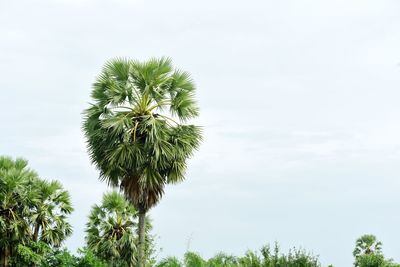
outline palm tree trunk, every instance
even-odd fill
[[[3,267],[4,265],[5,257],[5,253],[4,248],[1,248],[0,251],[0,266]]]
[[[33,241],[36,242],[37,242],[39,234],[40,226],[40,224],[38,223],[36,223],[34,228]],[[31,267],[36,267],[36,264],[32,264]]]
[[[138,250],[138,267],[144,267],[145,265],[144,251],[145,245],[145,218],[146,212],[144,211],[140,211],[139,214],[139,223],[138,228],[139,226],[138,233],[139,237]]]
[[[8,246],[6,246],[5,249],[5,254],[4,267],[8,267],[9,263],[10,251]]]
[[[35,242],[39,239],[38,238],[40,227],[39,223],[36,223],[35,225],[33,237],[33,241]]]
[[[8,265],[9,255],[9,250],[8,246],[5,246],[2,250],[1,248],[0,254],[1,252],[0,259],[0,266],[3,267],[8,267],[9,263]]]

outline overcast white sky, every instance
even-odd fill
[[[0,0],[0,69],[1,111],[0,154],[25,157],[43,177],[59,179],[71,193],[75,209],[71,219],[75,232],[66,244],[73,251],[84,244],[84,225],[91,205],[98,202],[108,187],[97,180],[97,173],[89,162],[81,129],[81,111],[88,106],[91,84],[106,60],[119,55],[143,60],[153,56],[171,56],[175,65],[191,73],[198,86],[198,98],[201,108],[200,124],[205,128],[205,139],[201,149],[190,162],[189,172],[184,183],[168,188],[162,202],[151,211],[159,246],[163,249],[161,256],[183,254],[188,246],[208,258],[220,250],[241,255],[248,249],[258,249],[264,244],[279,241],[284,251],[292,246],[301,246],[319,255],[324,265],[351,266],[355,239],[365,233],[373,233],[383,242],[385,255],[399,261],[400,189],[400,89],[400,1],[339,0],[331,1],[238,1],[226,0],[112,1],[78,0],[12,1]]]

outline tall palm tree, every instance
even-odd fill
[[[30,219],[32,227],[32,241],[42,241],[50,246],[59,247],[66,238],[72,234],[72,227],[66,220],[67,216],[72,213],[73,209],[71,204],[71,200],[68,191],[64,190],[60,182],[54,181],[39,180],[34,183],[35,195],[34,203],[30,213]]]
[[[29,207],[32,205],[31,200],[28,196],[28,192],[32,191],[31,181],[38,179],[36,173],[28,168],[26,160],[18,158],[14,161],[11,157],[0,156],[0,263],[2,267],[7,267],[9,264],[9,259],[17,243],[25,242],[30,233],[29,224],[25,218],[29,215]]]
[[[162,58],[141,62],[124,59],[115,59],[106,63],[101,73],[94,84],[91,96],[93,101],[90,107],[84,111],[84,122],[83,127],[87,140],[89,153],[92,161],[98,168],[100,172],[100,178],[107,181],[110,185],[119,186],[138,211],[139,223],[138,267],[143,267],[144,239],[144,227],[145,215],[150,208],[156,205],[163,195],[165,184],[181,182],[185,177],[186,161],[199,146],[201,139],[201,131],[199,127],[185,124],[188,120],[198,116],[198,109],[195,99],[195,86],[188,73],[173,68],[170,59]]]
[[[136,246],[135,242],[136,238],[137,220],[137,211],[124,197],[114,190],[113,192],[104,194],[101,205],[96,205],[92,208],[86,230],[87,235],[86,238],[87,247],[93,251],[97,257],[107,262],[111,266],[120,266],[133,267],[136,263]]]

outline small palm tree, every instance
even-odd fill
[[[27,241],[27,237],[30,236],[30,230],[28,222],[25,218],[29,215],[29,208],[32,204],[30,199],[28,197],[28,192],[32,191],[31,185],[31,181],[37,179],[37,174],[28,168],[27,167],[28,162],[26,160],[18,158],[14,161],[11,157],[0,156],[0,263],[2,267],[7,267],[9,264],[9,259],[13,249],[20,243]]]
[[[382,242],[378,241],[375,235],[367,234],[362,236],[356,240],[356,246],[353,252],[353,256],[355,257],[355,261],[354,265],[359,267],[361,259],[361,258],[365,257],[370,258],[374,258],[374,255],[379,256],[383,255],[382,254]]]
[[[382,252],[382,242],[378,241],[374,235],[367,234],[362,236],[356,240],[356,246],[353,252],[353,256],[355,256],[355,257],[367,254],[381,254]]]
[[[136,248],[137,238],[137,211],[122,195],[115,191],[105,194],[104,193],[101,205],[96,205],[92,208],[86,230],[87,235],[86,238],[87,247],[94,252],[97,257],[107,262],[109,266],[122,266],[131,267],[136,266],[137,260],[137,252]],[[149,230],[150,226],[148,221],[146,229]]]
[[[144,263],[144,229],[145,215],[150,208],[156,205],[163,195],[166,184],[181,182],[185,177],[186,161],[199,146],[201,139],[201,132],[199,127],[183,124],[188,120],[198,116],[198,109],[195,100],[195,86],[188,73],[173,68],[169,58],[160,58],[144,62],[122,59],[116,59],[109,62],[105,65],[102,72],[93,85],[92,96],[93,102],[90,108],[86,109],[83,127],[87,140],[88,148],[91,159],[100,171],[100,178],[107,181],[110,185],[119,186],[126,196],[138,211],[139,223],[138,266],[143,267]]]
[[[65,190],[63,188],[60,182],[54,181],[36,180],[33,185],[35,196],[32,198],[34,203],[30,213],[30,219],[33,233],[32,240],[35,242],[40,240],[51,246],[59,247],[66,238],[72,234],[72,227],[66,220],[67,216],[72,213],[73,210],[69,193]]]

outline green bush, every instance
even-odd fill
[[[317,257],[301,249],[297,249],[295,248],[291,249],[287,255],[281,253],[278,245],[276,244],[272,253],[270,246],[264,246],[259,252],[255,251],[248,251],[244,256],[240,257],[231,256],[223,253],[220,253],[207,260],[202,258],[199,254],[192,252],[185,253],[183,263],[174,257],[167,258],[159,262],[156,266],[159,267],[320,267],[321,265]]]

